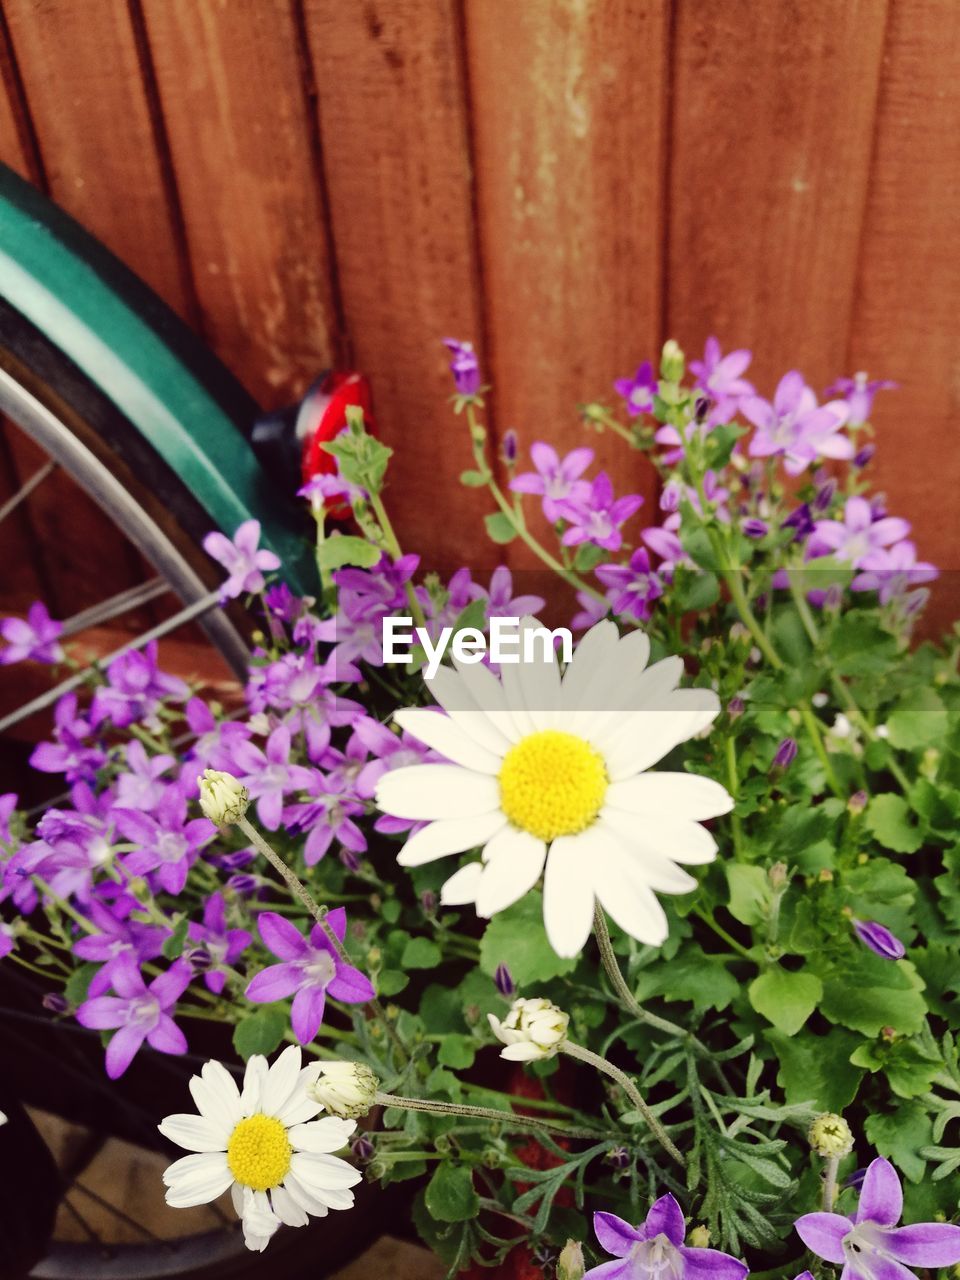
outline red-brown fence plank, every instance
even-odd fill
[[[205,333],[212,346],[261,401],[275,405],[303,393],[309,380],[332,360],[336,327],[318,169],[311,139],[315,124],[306,94],[296,26],[290,0],[234,0],[228,5],[182,0],[144,0],[144,17]]]
[[[707,334],[716,333],[723,346],[752,346],[756,352],[753,373],[766,393],[774,379],[791,367],[801,367],[816,388],[843,371],[871,149],[887,0],[810,0],[806,3],[755,3],[751,0],[678,0],[674,35],[668,293],[669,330],[685,345],[698,352]]]
[[[956,304],[960,288],[960,82],[945,70],[960,64],[960,8],[950,0],[903,0],[892,4],[850,348],[848,367],[898,379],[901,390],[877,398],[875,420],[879,438],[875,476],[888,492],[891,509],[912,519],[919,552],[947,570],[937,589],[937,621],[947,625],[960,613],[960,443],[960,324]]]
[[[316,82],[326,179],[344,313],[355,360],[373,381],[380,434],[395,448],[388,504],[396,513],[403,542],[435,565],[496,561],[484,544],[479,518],[488,505],[473,491],[459,490],[458,475],[471,461],[465,426],[451,418],[446,402],[452,390],[442,336],[480,337],[481,323],[475,256],[464,81],[459,53],[456,7],[447,0],[399,0],[345,4],[338,0],[305,0],[304,11]]]
[[[545,437],[565,448],[589,442],[616,474],[617,488],[652,492],[652,475],[640,459],[612,440],[586,437],[577,415],[578,402],[613,398],[610,384],[648,356],[656,361],[661,337],[661,269],[667,4],[658,0],[529,0],[525,4],[468,3],[465,12],[476,153],[479,215],[491,359],[498,423],[519,428],[523,445]]]

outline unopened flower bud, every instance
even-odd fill
[[[424,890],[420,896],[420,903],[423,913],[427,916],[433,916],[436,912],[438,902],[436,893],[431,890]]]
[[[516,462],[518,454],[518,437],[515,429],[510,428],[505,431],[501,441],[501,445],[500,450],[502,459],[507,466],[513,466]]]
[[[812,1123],[808,1133],[808,1140],[813,1151],[824,1158],[839,1158],[849,1153],[853,1147],[853,1136],[849,1126],[842,1116],[832,1113],[825,1113],[818,1116]]]
[[[728,716],[731,720],[735,720],[741,716],[745,709],[745,700],[738,695],[732,698],[728,704],[727,709]]]
[[[585,1274],[585,1265],[582,1247],[580,1243],[569,1239],[557,1259],[556,1280],[582,1280]]]
[[[768,524],[763,520],[753,517],[749,517],[742,522],[741,529],[746,536],[755,539],[760,539],[766,536],[769,530]]]
[[[771,866],[768,871],[768,877],[769,883],[774,892],[778,892],[782,893],[787,886],[789,880],[788,869],[787,865],[783,861],[778,861]]]
[[[506,1018],[501,1020],[488,1013],[488,1021],[495,1035],[506,1046],[501,1052],[501,1057],[515,1061],[529,1061],[553,1057],[566,1039],[570,1016],[545,998],[519,998],[513,1004]]]
[[[322,1105],[328,1113],[346,1119],[354,1119],[366,1115],[374,1104],[380,1082],[373,1072],[365,1063],[342,1061],[323,1063],[320,1067],[320,1077],[307,1089],[311,1098]]]
[[[796,758],[798,751],[797,741],[790,736],[781,741],[776,751],[772,764],[772,768],[784,770],[788,768]]]
[[[850,798],[847,805],[848,813],[852,816],[858,816],[863,813],[867,805],[868,801],[867,793],[863,790],[857,790]]]
[[[874,456],[876,451],[875,446],[869,443],[863,446],[855,455],[852,461],[855,467],[860,468],[867,466]]]
[[[351,1146],[351,1152],[358,1163],[369,1163],[373,1158],[376,1150],[374,1144],[366,1134],[361,1134],[354,1141]]]
[[[606,1162],[616,1169],[621,1170],[628,1168],[631,1163],[631,1159],[629,1151],[624,1147],[620,1146],[611,1148],[606,1154],[605,1158]]]
[[[185,957],[195,972],[199,973],[208,970],[212,965],[213,961],[210,953],[205,947],[197,947],[185,953]]]
[[[892,1043],[897,1039],[897,1033],[895,1028],[891,1026],[881,1027],[880,1036],[885,1042]]]
[[[204,815],[218,826],[225,826],[236,822],[245,815],[249,801],[249,791],[232,775],[223,771],[207,769],[198,779],[200,806]]]
[[[494,983],[499,993],[506,998],[512,998],[516,991],[516,987],[509,969],[506,964],[502,963],[497,965],[494,975]]]
[[[685,359],[683,351],[675,340],[671,339],[664,344],[661,360],[661,375],[667,382],[679,382],[683,376],[685,367]]]
[[[705,1225],[699,1224],[691,1229],[688,1236],[688,1243],[690,1247],[699,1248],[705,1248],[709,1246],[710,1242],[710,1231]]]
[[[832,869],[824,867],[820,871],[818,877],[819,881],[823,883],[831,883],[834,879],[834,874]]]
[[[229,878],[227,882],[227,888],[240,897],[248,897],[255,893],[260,885],[257,876],[246,874],[237,874]]]
[[[853,917],[852,923],[855,933],[861,942],[876,954],[883,958],[896,961],[902,959],[906,952],[904,944],[889,930],[876,921],[863,921]]]
[[[70,1007],[70,1002],[63,994],[54,992],[48,992],[43,996],[42,1003],[43,1008],[49,1012],[59,1015],[67,1012]]]
[[[343,866],[351,873],[356,873],[360,868],[360,859],[354,851],[342,846],[339,852],[339,858]]]

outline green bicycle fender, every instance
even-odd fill
[[[88,232],[7,167],[0,164],[0,295],[71,360],[118,409],[182,480],[211,517],[211,525],[231,535],[243,520],[256,517],[262,524],[262,544],[280,556],[291,589],[302,592],[313,588],[315,576],[309,544],[296,530],[296,505],[279,502],[240,426],[258,413],[255,402],[155,293]]]

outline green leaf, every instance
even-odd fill
[[[503,512],[495,512],[485,516],[485,523],[488,536],[495,543],[503,545],[510,543],[516,536],[516,530],[512,521]]]
[[[263,1007],[237,1024],[233,1034],[233,1047],[245,1061],[255,1054],[269,1055],[277,1048],[283,1039],[288,1025],[289,1017],[287,1008],[282,1005],[272,1005]]]
[[[824,976],[824,994],[819,1010],[831,1021],[861,1032],[864,1036],[875,1037],[887,1026],[904,1035],[917,1034],[922,1028],[927,1012],[927,1005],[922,993],[923,981],[909,961],[894,962],[870,955],[863,955],[857,962],[845,964],[832,973]]]
[[[189,917],[183,916],[178,921],[171,935],[165,939],[162,945],[162,954],[166,959],[175,960],[182,955],[189,928]]]
[[[668,1000],[692,1002],[696,1013],[701,1014],[711,1009],[721,1010],[727,1007],[737,995],[740,986],[719,959],[705,954],[699,947],[687,945],[670,961],[647,975],[654,983],[648,994],[658,993]]]
[[[851,1053],[861,1041],[855,1034],[837,1026],[825,1036],[816,1036],[805,1029],[792,1037],[779,1030],[767,1030],[764,1035],[775,1051],[779,1060],[778,1082],[783,1089],[788,1105],[811,1102],[820,1110],[840,1113],[853,1102],[864,1072],[849,1062]]]
[[[923,844],[923,835],[919,827],[911,822],[912,815],[904,797],[895,793],[885,793],[872,797],[864,817],[865,825],[883,846],[896,852],[908,854],[916,852]]]
[[[815,975],[801,971],[795,972],[776,966],[758,976],[750,985],[748,993],[752,1007],[786,1035],[791,1036],[796,1034],[812,1014],[823,995],[823,984]]]
[[[372,495],[378,495],[383,486],[388,463],[393,451],[366,431],[362,410],[354,405],[346,409],[347,429],[331,441],[323,443],[321,448],[338,459],[338,471],[342,478],[365,489]]]
[[[934,689],[921,687],[911,689],[909,697],[899,704],[887,720],[888,739],[894,748],[904,750],[921,750],[941,744],[948,731],[948,720],[946,707]]]
[[[99,970],[101,965],[88,961],[72,972],[65,984],[64,995],[72,1004],[77,1005],[86,1000],[90,984],[94,976]]]
[[[676,596],[677,608],[684,612],[701,612],[713,606],[719,598],[719,584],[716,574],[706,570],[701,572],[695,573],[687,569],[679,578]]]
[[[556,954],[548,941],[542,918],[542,896],[537,890],[527,894],[515,904],[495,916],[484,932],[480,952],[480,969],[489,976],[493,976],[498,964],[505,962],[518,986],[523,987],[569,973],[576,967],[577,957],[561,958]]]
[[[463,485],[467,487],[481,487],[485,485],[490,477],[489,474],[476,470],[464,470],[460,476],[460,480]]]
[[[865,676],[882,674],[896,659],[896,639],[871,617],[857,613],[851,613],[842,618],[834,630],[830,640],[830,659],[838,674],[846,676]]]
[[[883,1071],[893,1092],[902,1098],[916,1098],[928,1092],[935,1077],[944,1065],[938,1053],[931,1053],[910,1039],[901,1039],[890,1043],[882,1042],[869,1042],[860,1046],[851,1057],[851,1061],[874,1073]]]
[[[379,561],[381,553],[377,548],[361,537],[334,533],[318,545],[316,553],[318,563],[322,568],[331,571],[347,566],[370,568]]]
[[[435,1220],[450,1223],[466,1221],[475,1217],[479,1211],[479,1198],[473,1186],[472,1174],[469,1168],[444,1161],[438,1167],[426,1189],[425,1200],[427,1210]]]
[[[729,912],[744,925],[754,926],[766,920],[770,901],[770,886],[766,871],[760,867],[727,862],[725,869],[730,892]]]
[[[917,1183],[923,1179],[927,1161],[920,1155],[920,1150],[932,1141],[932,1121],[925,1108],[917,1101],[900,1103],[896,1110],[891,1114],[873,1113],[867,1116],[865,1123],[866,1136],[878,1153],[891,1159],[910,1181]]]
[[[414,937],[409,940],[404,949],[400,962],[403,969],[429,969],[437,967],[442,959],[442,953],[439,947],[431,940],[421,937]]]
[[[409,983],[409,978],[407,974],[399,970],[391,969],[383,969],[376,978],[376,985],[378,994],[385,997],[393,996],[404,990]]]
[[[443,1037],[439,1044],[437,1053],[438,1061],[444,1066],[456,1069],[467,1069],[472,1066],[476,1053],[476,1045],[471,1037],[460,1034],[450,1034]]]
[[[573,567],[579,572],[586,572],[591,570],[603,560],[609,558],[609,552],[593,543],[587,542],[578,545],[574,558]]]

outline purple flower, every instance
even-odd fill
[[[580,478],[593,461],[595,451],[586,447],[575,448],[561,460],[554,447],[544,442],[535,442],[531,448],[531,458],[536,470],[519,474],[510,481],[510,489],[515,492],[542,496],[544,516],[554,524],[565,515],[560,507],[562,502],[587,500],[590,493],[590,483]]]
[[[862,1184],[857,1212],[853,1219],[830,1211],[804,1215],[795,1222],[795,1229],[809,1249],[824,1260],[844,1267],[840,1280],[908,1280],[913,1274],[910,1267],[931,1268],[950,1266],[960,1261],[960,1226],[944,1223],[925,1223],[898,1227],[903,1202],[901,1184],[892,1163],[883,1158],[876,1158],[868,1168]]]
[[[394,562],[384,555],[376,567],[370,570],[351,568],[336,571],[333,576],[338,589],[338,611],[334,618],[325,620],[316,627],[316,638],[335,646],[327,665],[330,680],[358,680],[360,673],[354,663],[359,660],[375,666],[383,666],[382,639],[382,620],[389,615],[409,610],[405,587],[420,563],[416,555],[406,555]]]
[[[753,517],[748,517],[742,521],[741,526],[742,532],[747,536],[751,538],[758,539],[765,537],[769,530],[768,524],[761,519]]]
[[[168,697],[178,701],[185,701],[189,695],[189,688],[184,681],[160,671],[158,667],[158,643],[154,639],[141,650],[134,650],[117,657],[107,668],[107,684],[95,690],[90,712],[91,722],[96,727],[109,718],[115,727],[122,728],[141,721],[151,728],[160,726],[155,714],[162,701]]]
[[[643,1224],[635,1227],[612,1213],[598,1212],[593,1215],[594,1230],[601,1247],[619,1261],[606,1262],[586,1272],[584,1280],[665,1280],[741,1280],[748,1274],[748,1266],[729,1255],[713,1249],[684,1246],[685,1229],[683,1213],[676,1199],[669,1193],[654,1202]]]
[[[289,728],[282,724],[270,734],[264,752],[250,742],[239,743],[234,755],[235,766],[242,774],[239,779],[248,790],[251,798],[256,799],[259,819],[268,830],[274,831],[280,826],[284,794],[310,788],[314,775],[310,769],[290,763],[291,737]]]
[[[488,591],[487,608],[487,618],[536,616],[545,604],[545,600],[537,595],[514,595],[513,577],[509,567],[500,565],[493,570]]]
[[[450,369],[453,374],[457,392],[461,395],[471,397],[476,395],[480,388],[480,373],[478,360],[472,344],[451,338],[444,338],[443,343],[452,354]]]
[[[877,922],[869,921],[862,921],[853,917],[852,922],[855,933],[860,941],[875,953],[883,958],[896,961],[903,958],[906,952],[904,945],[897,937],[882,925]]]
[[[354,819],[364,813],[364,805],[348,794],[338,793],[331,777],[325,778],[320,772],[315,772],[306,789],[314,798],[310,801],[289,806],[283,810],[283,821],[297,831],[309,832],[303,851],[306,864],[310,867],[322,859],[335,839],[346,849],[354,853],[364,852],[367,847],[366,839]]]
[[[792,764],[798,754],[798,743],[793,737],[786,737],[779,743],[772,762],[772,768],[784,770]]]
[[[204,768],[231,771],[233,764],[233,752],[240,743],[249,740],[252,732],[246,724],[235,721],[218,722],[208,705],[198,696],[189,700],[185,708],[185,714],[188,726],[195,739],[190,750],[190,761],[184,765],[183,774],[195,783],[197,775]]]
[[[307,940],[293,923],[277,913],[263,911],[258,920],[260,935],[267,948],[283,962],[258,972],[247,987],[246,998],[257,1003],[270,1003],[293,996],[291,1023],[300,1044],[306,1044],[313,1040],[322,1022],[326,995],[347,1004],[364,1003],[374,998],[374,991],[370,982],[359,970],[341,961],[321,926],[314,925]],[[342,943],[346,928],[346,913],[342,907],[328,913],[327,923]]]
[[[633,377],[617,379],[614,383],[615,391],[625,399],[627,411],[631,418],[653,410],[654,397],[659,385],[650,361],[645,361],[637,369]]]
[[[0,843],[8,845],[13,844],[14,840],[11,830],[10,821],[17,808],[18,798],[17,793],[10,792],[0,794]]]
[[[38,601],[29,606],[27,619],[11,616],[0,621],[0,635],[8,644],[0,653],[0,665],[9,665],[26,660],[50,664],[55,664],[64,660],[64,651],[57,641],[63,629],[61,622],[52,620],[44,604]]]
[[[745,397],[741,404],[742,412],[757,429],[750,442],[749,453],[751,457],[783,456],[785,469],[789,475],[799,475],[818,457],[849,459],[854,455],[854,446],[847,436],[837,434],[847,418],[847,405],[836,400],[820,407],[813,392],[805,383],[800,372],[791,371],[781,379],[771,403],[755,395]]]
[[[516,991],[516,986],[509,969],[506,964],[501,962],[497,965],[494,975],[494,983],[498,992],[503,996],[508,999],[512,998]]]
[[[133,920],[120,913],[126,909],[124,903],[114,904],[113,910],[92,899],[86,907],[86,915],[100,932],[92,934],[85,934],[74,943],[73,950],[75,955],[84,961],[101,963],[101,967],[91,981],[88,992],[90,998],[103,994],[113,983],[114,971],[118,964],[122,968],[130,958],[137,964],[149,962],[162,954],[163,941],[170,935],[170,930],[158,925],[150,925]]]
[[[155,815],[133,809],[117,808],[115,812],[118,830],[128,839],[137,843],[138,847],[124,858],[124,866],[132,875],[142,876],[152,872],[157,885],[174,895],[182,893],[190,869],[200,850],[216,836],[216,826],[206,818],[186,820],[186,797],[176,785],[167,790],[157,807]]]
[[[861,425],[870,419],[874,397],[878,391],[888,389],[897,389],[898,383],[888,380],[869,380],[867,373],[859,372],[851,378],[840,378],[827,390],[826,395],[841,395],[847,402],[849,423],[856,426]]]
[[[610,601],[605,597],[598,597],[591,593],[584,591],[578,591],[575,596],[580,608],[572,617],[570,624],[573,631],[584,631],[606,618],[610,611]]]
[[[660,578],[652,568],[648,551],[645,547],[639,547],[633,552],[627,565],[602,565],[595,568],[596,577],[607,587],[612,588],[611,605],[613,613],[644,620],[650,617],[652,603],[664,593]]]
[[[162,754],[148,756],[141,742],[135,739],[126,745],[125,753],[128,772],[117,775],[116,805],[126,808],[151,811],[161,802],[168,788],[161,780],[162,776],[175,762],[172,756]]]
[[[77,714],[78,698],[74,692],[59,698],[54,711],[54,742],[40,742],[30,756],[30,764],[36,770],[49,773],[64,773],[69,784],[80,781],[93,782],[99,769],[106,763],[107,755],[100,747],[85,745],[83,741],[92,732],[90,722]]]
[[[589,541],[610,551],[618,551],[623,542],[619,527],[638,510],[645,500],[639,495],[626,495],[619,499],[614,499],[612,484],[606,472],[600,472],[593,481],[588,495],[581,500],[563,500],[557,504],[562,517],[571,523],[562,536],[563,545],[570,546]]]
[[[678,535],[674,530],[655,526],[640,531],[642,540],[661,560],[659,571],[667,581],[671,580],[677,566],[690,563]]]
[[[910,531],[909,521],[891,516],[874,520],[870,504],[864,497],[854,496],[847,499],[842,521],[819,520],[815,525],[816,554],[832,553],[838,560],[850,563],[856,568],[860,568],[868,557],[907,537]]]
[[[11,953],[14,949],[16,942],[14,931],[12,925],[0,920],[0,959]]]
[[[321,511],[327,506],[342,506],[344,500],[352,506],[355,502],[367,499],[368,495],[363,488],[347,481],[336,475],[317,473],[310,478],[305,485],[297,490],[297,495],[308,499],[314,511]],[[261,556],[269,553],[259,552]]]
[[[111,1080],[123,1075],[145,1040],[154,1049],[165,1054],[180,1055],[187,1051],[186,1039],[169,1014],[190,982],[192,973],[189,963],[182,959],[175,961],[170,968],[146,985],[135,960],[126,954],[117,961],[111,978],[116,996],[101,996],[86,1000],[77,1010],[77,1019],[82,1026],[96,1030],[115,1030],[106,1050],[106,1071]]]
[[[518,455],[518,436],[517,431],[513,428],[508,428],[504,433],[500,445],[500,456],[507,466],[512,467],[516,463]]]
[[[208,533],[203,540],[203,546],[207,553],[227,570],[229,576],[221,586],[220,595],[221,603],[244,594],[260,592],[266,587],[263,572],[278,569],[281,561],[273,552],[263,549],[258,549],[261,532],[260,521],[252,519],[242,522],[232,540],[219,531]]]
[[[794,530],[793,542],[803,542],[814,532],[816,524],[813,518],[809,503],[801,503],[781,524],[781,528],[790,528]]]
[[[888,549],[878,550],[863,560],[861,567],[865,571],[858,574],[850,585],[853,591],[878,591],[880,603],[885,605],[904,595],[910,587],[932,581],[938,577],[938,570],[930,563],[916,561],[916,546],[910,541],[901,541]]]
[[[227,976],[217,965],[233,965],[252,940],[251,934],[243,929],[227,929],[225,901],[222,893],[217,892],[205,900],[202,924],[191,922],[187,933],[191,940],[202,945],[209,958],[203,977],[206,987],[215,994],[222,993]]]
[[[690,368],[696,379],[695,385],[708,393],[714,403],[709,414],[712,426],[730,422],[742,397],[755,394],[753,385],[741,377],[751,363],[752,353],[747,349],[738,349],[723,357],[717,338],[712,336],[706,340],[703,360],[690,360]]]

